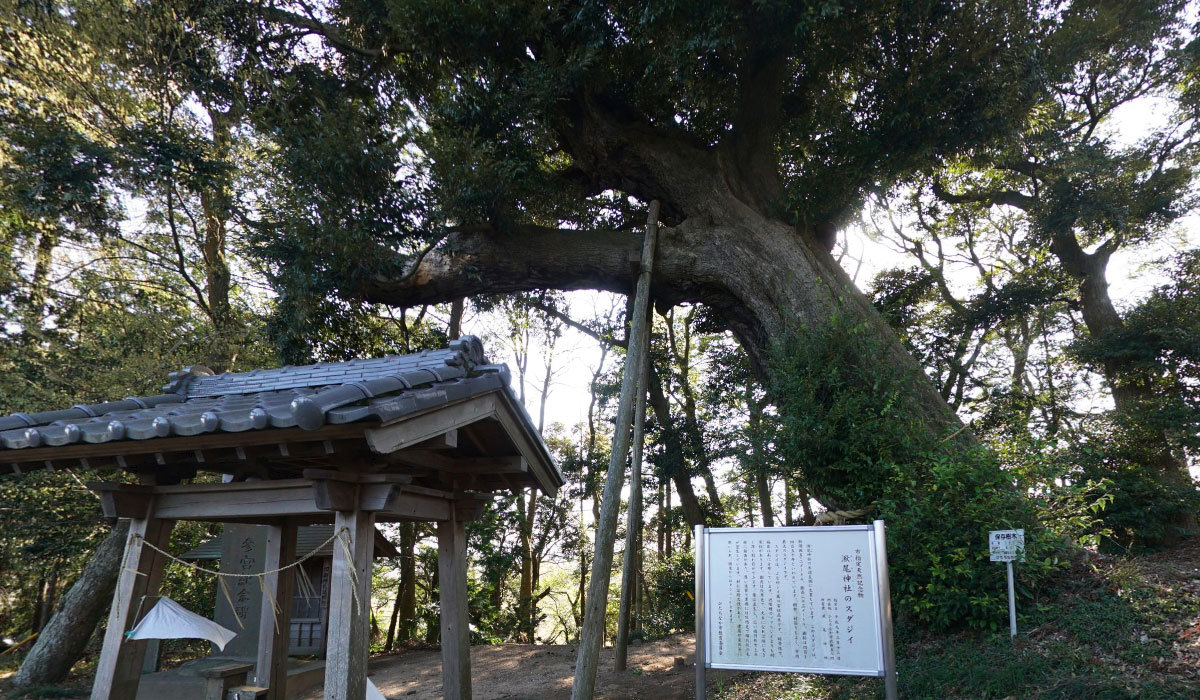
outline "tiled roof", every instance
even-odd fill
[[[0,419],[0,448],[12,450],[77,443],[92,443],[292,427],[313,430],[327,424],[340,424],[367,420],[388,421],[416,411],[509,386],[509,373],[506,365],[488,365],[479,339],[468,336],[450,343],[448,348],[415,354],[215,375],[207,368],[196,366],[172,374],[162,394],[30,414],[17,413]]]

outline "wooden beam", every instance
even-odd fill
[[[438,436],[414,445],[411,449],[430,450],[444,450],[457,448],[458,444],[458,429],[451,429]]]
[[[295,567],[264,575],[264,588],[270,595],[263,594],[259,631],[258,652],[254,674],[254,685],[267,688],[266,700],[284,700],[288,697],[286,686],[288,666],[287,660],[290,636],[290,626],[293,598]],[[293,523],[268,526],[264,547],[263,572],[278,569],[295,561],[297,526]]]
[[[443,696],[445,700],[472,700],[471,683],[469,629],[469,616],[467,604],[467,575],[465,522],[457,518],[439,522],[437,527],[438,551]]]
[[[329,515],[317,506],[314,499],[312,482],[306,479],[283,479],[279,480],[247,481],[224,484],[193,484],[174,486],[156,487],[157,498],[154,513],[159,517],[185,520],[214,521],[270,521],[277,518],[306,515]]]
[[[348,548],[354,561],[348,561],[345,552],[347,547],[335,540],[330,591],[324,697],[328,700],[365,700],[367,663],[369,647],[369,626],[374,527],[374,514],[360,510],[345,512],[337,511],[335,518],[335,533],[340,537],[349,537]]]
[[[300,428],[284,428],[257,430],[234,433],[220,432],[189,436],[114,441],[106,443],[78,443],[69,445],[11,450],[0,450],[0,463],[6,463],[87,458],[107,456],[164,453],[187,453],[197,449],[232,448],[290,443],[307,443],[361,437],[367,426],[363,422],[338,425],[329,425],[317,430],[307,431]]]
[[[586,607],[580,631],[575,672],[571,700],[590,700],[594,699],[598,660],[605,631],[614,544],[634,409],[634,396],[639,387],[642,363],[646,360],[650,329],[648,321],[649,297],[660,204],[656,199],[650,205],[632,314],[630,320],[629,349],[623,373],[617,414],[614,425],[614,434],[599,516],[596,525],[595,545]]]
[[[88,488],[97,493],[100,497],[103,515],[107,518],[121,518],[144,519],[149,516],[154,497],[154,487],[146,484],[120,484],[108,482],[93,482],[88,484]]]
[[[552,497],[556,495],[558,488],[555,477],[542,466],[543,457],[540,448],[526,436],[522,427],[514,412],[515,408],[505,406],[503,410],[497,410],[497,418],[522,455],[526,458],[531,467],[539,486],[547,495]]]
[[[364,434],[368,444],[375,453],[386,454],[435,438],[447,432],[493,416],[496,409],[494,392],[464,400],[458,403],[442,406],[434,410],[412,417],[403,418],[392,424],[366,430]]]
[[[475,457],[459,458],[433,451],[410,448],[394,452],[386,456],[388,461],[438,470],[458,474],[512,474],[525,473],[529,471],[528,461],[523,456],[483,457]]]
[[[452,492],[413,485],[407,475],[385,474],[340,474],[341,479],[314,480],[303,478],[225,483],[160,486],[102,483],[91,485],[101,496],[107,517],[153,516],[163,519],[277,524],[280,519],[301,517],[314,521],[328,522],[332,511],[360,509],[379,513],[384,520],[438,521],[449,518],[452,501],[460,497]],[[319,473],[324,470],[307,470]]]
[[[162,549],[167,548],[174,521],[143,517],[131,520],[128,540],[114,594],[101,651],[94,678],[91,700],[135,700],[146,650],[146,640],[126,640],[125,635],[153,605],[145,603],[157,593],[166,557],[142,543],[149,543]]]

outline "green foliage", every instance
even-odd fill
[[[1089,425],[1093,438],[1071,446],[1063,452],[1062,458],[1072,469],[1072,476],[1081,481],[1106,481],[1110,501],[1102,514],[1103,526],[1113,536],[1104,542],[1107,549],[1116,546],[1136,550],[1162,547],[1164,543],[1176,542],[1191,530],[1185,525],[1193,520],[1200,505],[1200,494],[1193,483],[1165,477],[1159,464],[1161,452],[1143,426],[1132,425],[1119,414],[1096,419]]]
[[[641,622],[644,630],[650,637],[658,637],[695,628],[695,561],[691,551],[678,551],[669,556],[657,557],[647,560],[644,574],[647,593],[651,603],[648,607],[648,613]]]
[[[884,363],[862,361],[885,356],[885,342],[875,329],[835,319],[825,327],[803,327],[786,347],[781,347],[774,358],[781,425],[781,454],[801,471],[811,493],[825,505],[839,510],[868,509],[869,517],[887,521],[893,598],[898,613],[940,629],[961,624],[992,628],[1002,622],[1005,600],[1002,568],[988,562],[987,533],[991,529],[1025,528],[1027,541],[1026,582],[1033,585],[1059,566],[1057,540],[1039,525],[1015,485],[1013,476],[1004,472],[995,456],[973,441],[952,435],[931,435],[924,431],[915,407],[905,402],[907,384],[926,378],[907,376]]]

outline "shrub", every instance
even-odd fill
[[[803,328],[774,356],[775,391],[781,422],[780,452],[820,502],[838,509],[869,509],[867,519],[882,518],[888,526],[891,587],[895,611],[938,629],[962,624],[996,628],[1006,620],[1005,568],[988,560],[987,531],[1020,527],[1026,531],[1027,561],[1022,567],[1023,592],[1059,565],[1060,538],[1039,525],[1033,508],[1022,495],[1015,478],[986,447],[963,434],[929,434],[909,403],[912,382],[927,381],[877,359],[887,356],[886,344],[873,329],[835,318],[824,326]]]
[[[668,556],[654,558],[646,562],[645,582],[650,601],[641,625],[649,637],[661,637],[676,632],[694,629],[695,625],[695,561],[691,550],[678,552]]]

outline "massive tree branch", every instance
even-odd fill
[[[314,17],[293,12],[276,7],[265,6],[260,8],[261,15],[265,20],[292,27],[302,30],[307,33],[321,36],[333,47],[341,51],[355,54],[369,58],[377,58],[385,56],[387,52],[382,48],[369,48],[360,46],[351,41],[335,26],[318,20]]]
[[[400,277],[372,277],[358,280],[352,295],[367,301],[402,306],[437,303],[480,294],[504,294],[547,289],[570,290],[593,289],[629,294],[632,288],[642,236],[624,231],[557,229],[527,225],[503,233],[483,227],[449,233],[438,247],[426,253],[417,264]],[[685,302],[705,303],[725,318],[731,330],[752,348],[766,349],[763,323],[727,285],[732,249],[724,243],[730,239],[727,231],[690,222],[661,230],[651,293],[656,303],[669,305]],[[747,276],[739,277],[746,284],[761,284],[758,280]],[[753,250],[754,240],[745,240],[744,246]],[[762,280],[761,285],[772,286],[770,281]],[[765,364],[765,353],[757,358]]]
[[[932,187],[933,193],[941,200],[949,204],[976,203],[982,203],[990,206],[999,204],[1008,205],[1026,211],[1032,209],[1037,200],[1033,197],[1015,190],[992,190],[980,192],[969,192],[958,194],[950,193],[939,179],[935,177]]]
[[[768,50],[752,51],[740,76],[738,104],[731,133],[722,142],[718,150],[727,185],[741,200],[750,204],[760,211],[765,211],[783,192],[775,146],[779,129],[783,119],[783,103],[784,86],[790,75],[789,63],[784,53]]]

